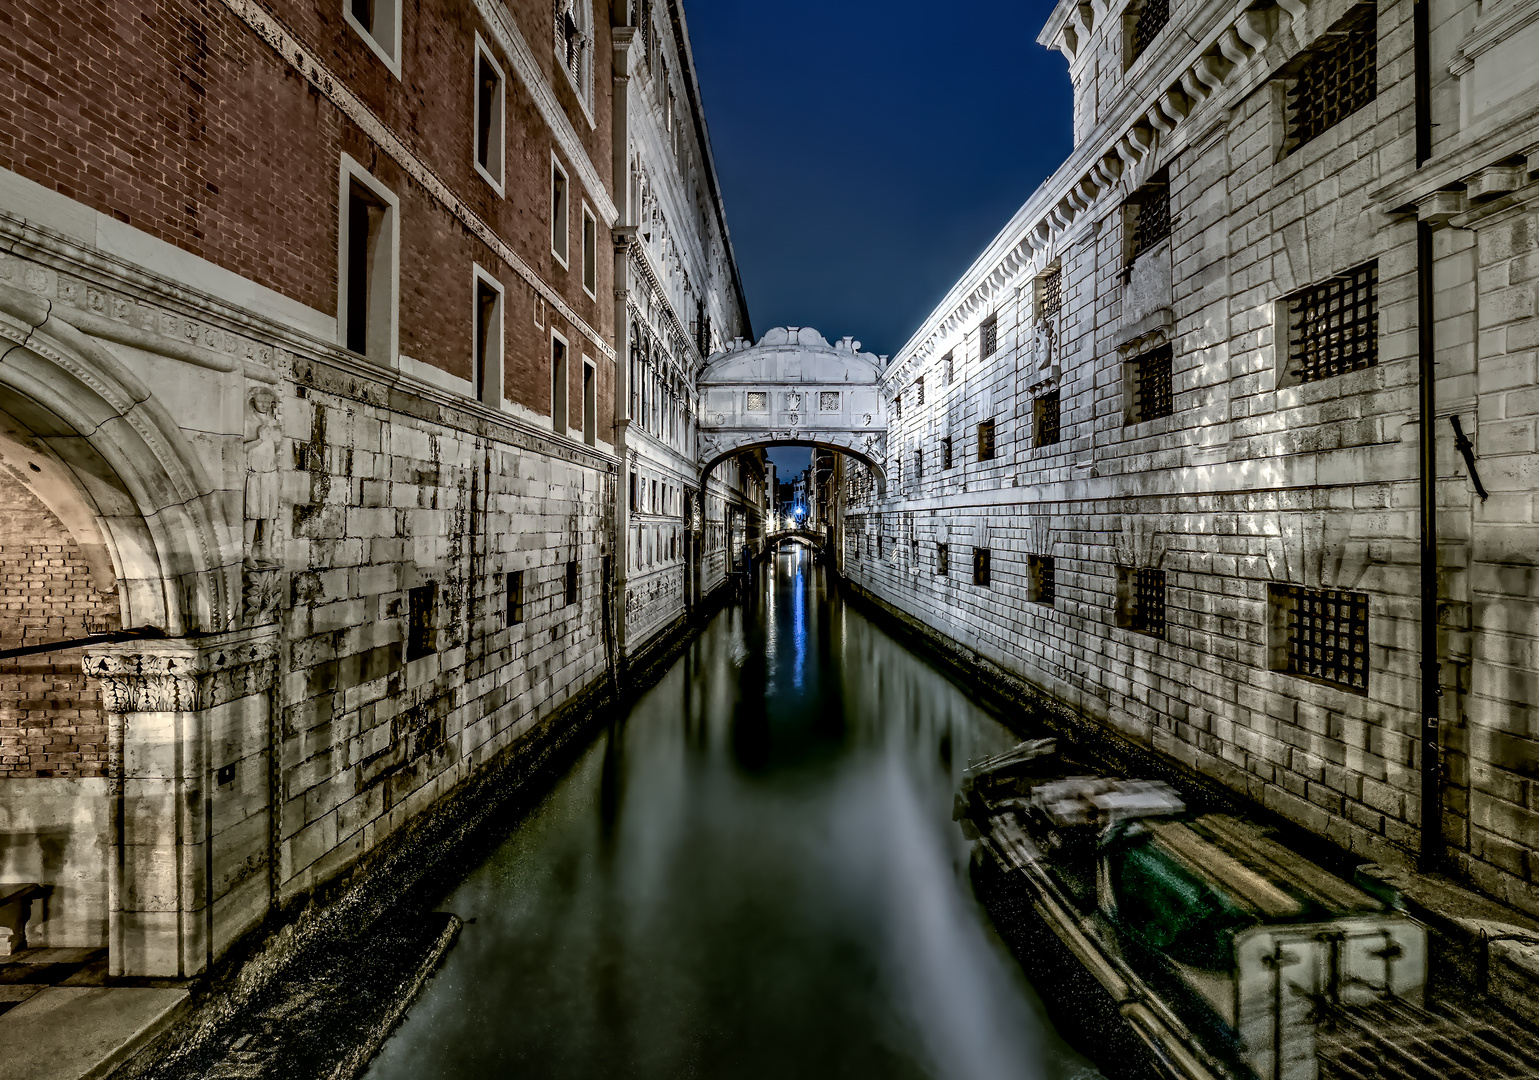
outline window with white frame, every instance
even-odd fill
[[[475,134],[474,159],[477,172],[502,196],[504,188],[504,150],[505,74],[477,33],[475,41],[475,105],[474,126]]]
[[[567,340],[552,330],[551,345],[551,414],[553,430],[558,434],[566,435],[568,431],[568,364],[569,348]]]
[[[588,0],[554,0],[554,37],[556,56],[561,67],[565,70],[580,98],[586,103],[590,76],[592,41],[591,14]]]
[[[497,280],[478,266],[473,268],[474,310],[473,339],[471,375],[473,397],[491,408],[501,408],[503,380],[503,288]]]
[[[341,164],[339,193],[338,340],[344,347],[375,362],[391,366],[395,364],[398,320],[398,200],[393,193],[346,153]]]
[[[581,231],[582,253],[582,267],[583,287],[590,297],[596,298],[597,290],[597,240],[596,219],[590,208],[584,203],[582,209],[582,227]]]
[[[342,0],[344,20],[357,32],[370,49],[398,79],[401,75],[400,54],[402,0]]]
[[[557,159],[553,155],[551,177],[551,237],[552,253],[564,268],[569,264],[569,186],[568,175]]]

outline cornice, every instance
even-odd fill
[[[402,140],[274,16],[254,0],[220,0],[227,7],[362,130],[365,134],[467,229],[490,248],[570,324],[612,361],[616,355],[613,346],[588,324],[492,228],[464,203],[428,164],[411,151]],[[617,212],[580,145],[573,163],[588,184],[588,175],[593,177],[592,193],[606,215],[606,225],[613,225]],[[480,8],[490,0],[475,0]],[[495,36],[496,24],[489,24]]]

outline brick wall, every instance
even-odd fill
[[[76,638],[119,628],[116,594],[97,591],[76,542],[54,514],[16,479],[0,472],[0,649]],[[71,649],[0,661],[0,779],[40,777],[74,778],[106,775],[106,729],[99,691],[89,684],[81,668],[81,650]]]

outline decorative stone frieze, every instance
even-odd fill
[[[84,667],[86,674],[100,685],[106,710],[113,713],[199,712],[271,689],[276,675],[278,640],[275,627],[198,639],[146,640],[94,647],[85,652]]]

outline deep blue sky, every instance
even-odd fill
[[[1053,6],[1046,0],[929,0],[689,0],[686,10],[730,228],[756,334],[778,325],[813,325],[832,340],[851,333],[873,352],[894,353],[994,235],[1071,149],[1071,98],[1065,60],[1034,40]]]

